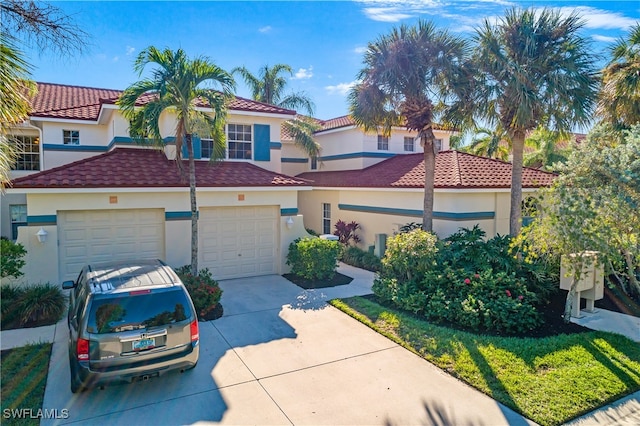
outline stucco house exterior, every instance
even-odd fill
[[[20,158],[12,171],[12,186],[0,198],[1,235],[23,244],[28,251],[23,282],[58,282],[75,278],[84,263],[124,258],[161,258],[174,268],[190,263],[190,209],[188,180],[175,164],[175,117],[167,112],[160,118],[165,150],[135,144],[128,135],[128,124],[115,103],[122,91],[44,83],[39,83],[30,118],[11,133],[19,139]],[[209,161],[212,141],[194,136],[199,224],[199,266],[209,268],[217,280],[287,272],[286,258],[289,242],[306,234],[305,228],[321,233],[332,233],[337,220],[356,221],[362,226],[362,247],[376,246],[376,235],[389,235],[408,222],[421,222],[424,174],[422,149],[416,134],[397,127],[389,137],[364,132],[347,116],[317,121],[321,128],[314,136],[322,148],[319,159],[309,159],[280,127],[297,112],[238,97],[230,104],[227,119],[227,152],[225,160],[214,164]],[[449,150],[450,131],[436,129],[437,145],[434,229],[441,237],[478,223],[489,235],[508,233],[510,164]],[[533,169],[524,169],[524,195],[550,183],[554,175]]]

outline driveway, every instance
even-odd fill
[[[329,299],[369,293],[373,276],[368,272],[341,265],[340,272],[357,277],[350,285],[306,292],[278,275],[222,281],[224,316],[216,321],[200,323],[201,346],[199,363],[195,369],[128,385],[113,386],[73,395],[69,389],[69,370],[66,349],[68,335],[64,326],[57,327],[44,403],[45,410],[69,410],[67,419],[43,420],[41,424],[209,424],[314,424],[374,425],[443,424],[470,425],[533,424],[527,420],[483,394],[447,375],[431,364],[326,304]]]

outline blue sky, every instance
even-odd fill
[[[627,34],[629,27],[640,20],[640,0],[599,1],[579,0],[568,1],[448,0],[421,0],[395,1],[364,0],[360,1],[293,1],[279,2],[197,1],[193,2],[139,1],[53,2],[67,13],[91,36],[86,53],[68,59],[30,50],[25,51],[34,67],[32,75],[36,81],[115,89],[123,89],[138,79],[132,65],[135,58],[142,49],[151,45],[161,48],[183,48],[189,56],[206,56],[226,70],[243,65],[256,74],[260,66],[287,63],[295,70],[289,85],[291,90],[307,92],[316,105],[316,117],[323,119],[338,117],[348,112],[346,94],[362,64],[362,54],[368,43],[398,25],[415,23],[419,18],[430,19],[439,26],[464,35],[471,35],[474,27],[485,18],[493,19],[502,15],[505,9],[512,6],[533,7],[559,7],[566,13],[576,9],[586,21],[583,35],[591,39],[594,54],[606,55],[607,49],[616,39]],[[238,96],[250,97],[250,92],[238,77]]]

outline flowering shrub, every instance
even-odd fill
[[[344,245],[349,246],[352,242],[356,244],[361,241],[359,236],[356,233],[357,230],[361,229],[360,225],[354,221],[347,223],[339,219],[334,226],[335,228],[334,235],[338,236],[340,243]]]
[[[211,273],[208,268],[201,269],[196,277],[190,273],[190,266],[184,266],[176,269],[176,272],[186,287],[190,295],[199,318],[203,318],[208,313],[216,307],[220,301],[222,294],[222,290],[213,278]]]
[[[315,238],[299,238],[295,240],[290,244],[286,262],[291,268],[292,273],[308,280],[330,279],[335,275],[335,271],[337,267],[337,260],[341,252],[340,242]]]

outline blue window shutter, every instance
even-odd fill
[[[255,152],[254,159],[257,161],[270,161],[270,125],[254,124],[254,154]]]
[[[192,138],[192,142],[194,154],[194,159],[201,159],[202,157],[201,140],[199,136],[193,135]],[[188,153],[186,141],[183,143],[182,150],[182,158],[186,160],[187,159],[189,158]]]

